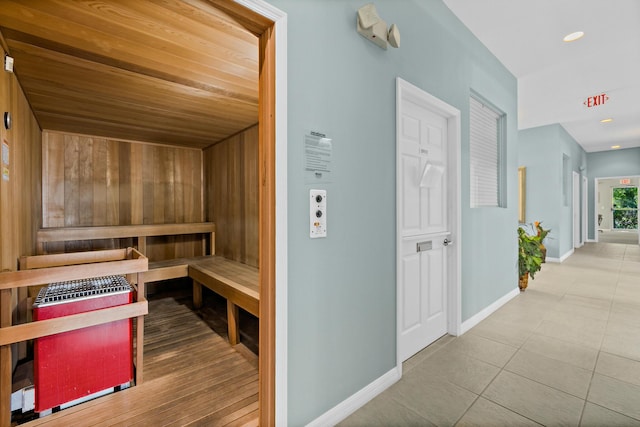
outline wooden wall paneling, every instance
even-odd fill
[[[107,139],[107,157],[106,161],[107,167],[107,212],[106,225],[120,225],[120,148],[121,142],[115,140]]]
[[[189,169],[188,152],[184,150],[175,150],[174,155],[173,174],[174,208],[174,222],[180,223],[185,221],[188,214],[189,207],[185,204],[185,199],[188,189],[186,185],[186,180],[185,175],[188,176],[192,173]]]
[[[91,140],[91,159],[92,163],[91,170],[91,179],[87,186],[91,185],[90,202],[92,208],[91,213],[91,217],[86,220],[86,225],[107,225],[107,192],[108,188],[107,179],[107,162],[104,160],[107,159],[107,141],[103,138],[83,138],[83,140]],[[111,249],[115,248],[114,240],[102,240],[92,243],[91,249]]]
[[[243,190],[245,203],[243,215],[244,219],[244,238],[245,262],[250,265],[257,266],[258,264],[259,217],[258,200],[259,183],[258,176],[258,143],[259,137],[258,130],[258,126],[254,126],[246,131],[244,142],[245,147],[244,152],[244,164],[243,168],[245,177]]]
[[[14,221],[15,217],[14,210],[21,207],[13,199],[14,168],[16,148],[13,143],[10,132],[0,125],[0,143],[8,142],[10,151],[9,164],[0,161],[0,204],[0,228],[2,232],[0,236],[0,271],[15,270],[12,260],[14,251],[13,242],[15,238]],[[18,350],[17,346],[0,346],[0,384],[0,414],[2,426],[9,426],[10,414],[11,374],[17,363]],[[11,326],[13,321],[12,313],[16,305],[16,291],[11,290],[7,291],[0,291],[0,327]],[[9,111],[11,107],[11,83],[10,74],[0,71],[0,114],[5,111]],[[4,178],[4,168],[7,168],[9,175],[9,181]]]
[[[108,187],[107,182],[107,162],[106,162],[108,150],[106,138],[93,138],[93,148],[92,152],[93,164],[93,178],[92,183],[93,189],[92,206],[93,208],[91,221],[91,225],[98,226],[102,226],[107,225],[107,191]],[[118,247],[113,239],[110,239],[93,242],[92,249],[112,249]]]
[[[130,172],[131,192],[131,224],[144,224],[143,209],[143,150],[144,144],[131,144]]]
[[[154,224],[154,175],[155,169],[152,167],[154,159],[154,146],[145,144],[142,151],[142,163],[138,166],[142,169],[143,203],[143,224]]]
[[[73,135],[68,137],[65,146],[65,153],[69,153],[69,157],[65,156],[65,160],[70,159],[70,164],[65,164],[65,212],[66,210],[65,221],[70,225],[90,225],[92,221],[92,205],[91,201],[92,197],[92,187],[90,193],[88,190],[92,177],[91,165],[92,163],[92,141],[86,138],[79,136]],[[92,248],[91,242],[70,242],[65,245],[67,251],[86,251]]]
[[[165,197],[164,206],[164,223],[176,223],[176,209],[175,180],[175,171],[176,167],[175,162],[175,149],[164,147],[159,147],[162,155],[162,162],[161,166],[163,173],[163,184]]]
[[[164,223],[176,223],[175,176],[175,149],[167,147],[161,147],[163,176],[164,180],[163,184],[165,197],[164,206]],[[176,236],[168,236],[163,243],[163,259],[176,258]]]
[[[79,149],[79,145],[78,136],[71,135],[65,137],[64,148],[64,222],[64,226],[73,226],[79,224],[79,175],[78,171]]]
[[[93,225],[94,219],[93,204],[94,196],[93,191],[94,187],[93,150],[93,139],[85,137],[78,137],[78,191],[77,198],[79,199],[78,206],[79,210],[78,219],[78,225],[83,226],[88,226]]]
[[[214,195],[213,186],[213,182],[214,176],[213,171],[215,167],[214,162],[215,158],[213,154],[215,147],[216,146],[203,150],[203,184],[204,192],[203,190],[204,202],[204,220],[207,221],[215,222],[214,207],[215,204],[213,199]],[[216,223],[216,228],[219,229],[223,226],[219,223]],[[216,235],[216,242],[220,243],[219,236]],[[216,254],[221,254],[220,252],[216,251]]]
[[[258,177],[258,126],[254,126],[205,150],[205,162],[207,205],[207,220],[217,223],[216,240],[216,252],[228,258],[255,266],[258,266],[259,222],[258,195],[259,184]]]
[[[14,203],[12,199],[12,181],[5,180],[4,175],[0,179],[0,230],[2,230],[2,235],[0,241],[0,271],[13,269],[12,254],[13,247],[14,231],[12,214]],[[10,74],[5,72],[0,71],[0,114],[10,110],[11,105]],[[10,156],[8,165],[0,161],[0,172],[4,172],[4,168],[7,168],[10,180],[12,177],[14,147],[8,131],[0,124],[0,143],[8,142],[10,150]]]
[[[14,229],[17,233],[12,240],[14,245],[12,252],[15,258],[25,254],[29,255],[35,253],[35,246],[36,230],[40,227],[41,215],[41,148],[40,130],[23,92],[16,78],[11,76],[11,110],[13,117],[12,136],[13,160],[14,166],[12,172],[13,179],[12,183],[13,189],[12,200],[14,223]],[[13,294],[14,314],[13,322],[17,324],[26,322],[28,318],[27,300],[28,296],[28,289],[20,288]],[[25,342],[17,344],[17,360],[24,359],[27,355],[27,346]]]
[[[36,254],[36,236],[37,230],[42,227],[42,194],[42,165],[43,161],[42,156],[42,133],[38,123],[35,118],[26,99],[23,94],[22,100],[23,104],[23,113],[29,115],[29,139],[31,143],[29,166],[31,173],[31,187],[33,190],[31,199],[32,207],[32,217],[31,221],[32,231],[32,246],[31,250],[26,252],[32,254]]]
[[[166,186],[169,178],[165,175],[169,172],[165,168],[165,147],[154,146],[153,149],[154,160],[152,166],[154,170],[153,195],[153,224],[161,224],[165,222]],[[147,238],[147,249],[150,259],[155,260],[163,260],[168,258],[166,251],[167,246],[165,237],[154,238]]]
[[[17,91],[14,77],[8,73],[3,74],[9,74],[7,82],[6,91],[9,95],[7,108],[0,112],[7,111],[11,111],[13,123],[10,130],[6,130],[4,140],[10,145],[10,179],[9,183],[10,190],[9,194],[10,198],[10,218],[12,225],[13,238],[10,240],[11,268],[13,270],[17,269],[17,259],[23,246],[22,241],[30,238],[22,234],[22,229],[21,225],[24,219],[28,217],[30,213],[30,206],[25,203],[28,198],[29,189],[24,187],[28,184],[28,175],[26,170],[22,169],[22,161],[27,143],[21,139],[17,117],[18,113],[17,108]],[[16,307],[18,300],[18,292],[13,292],[13,306]],[[17,313],[14,309],[13,317],[13,321],[17,322]]]
[[[206,190],[204,176],[204,153],[201,149],[198,153],[192,153],[191,160],[193,171],[192,182],[196,184],[191,189],[194,209],[193,207],[192,215],[201,221],[205,221],[206,216],[205,209],[205,194]],[[203,254],[215,254],[215,233],[205,235],[205,238],[200,247],[194,247],[195,250]]]
[[[191,187],[192,199],[193,201],[191,214],[194,219],[194,222],[199,222],[204,221],[205,216],[204,207],[204,194],[205,190],[203,180],[204,173],[203,168],[203,150],[195,151],[194,149],[191,153],[191,164],[192,176],[190,182],[192,183]]]
[[[240,158],[242,155],[242,134],[233,137],[227,142],[228,148],[228,158],[227,156],[229,178],[227,190],[228,216],[228,235],[227,242],[231,259],[237,260],[242,262],[243,258],[240,245],[242,233],[242,202],[243,198],[242,189],[242,172],[240,166]]]
[[[80,157],[80,137],[76,135],[67,135],[64,139],[64,227],[68,227],[80,224],[80,167],[79,163]],[[83,251],[90,249],[90,242],[65,242],[64,246],[66,252]]]
[[[43,170],[47,175],[43,179],[43,199],[46,206],[44,224],[51,227],[57,220],[48,219],[48,212],[57,212],[63,222],[57,226],[86,226],[197,222],[202,222],[202,150],[189,149],[71,134],[47,131],[43,137],[45,162]],[[154,261],[181,256],[193,256],[202,254],[202,236],[186,236],[182,238],[167,237],[150,239],[146,248],[148,256]],[[67,251],[91,249],[105,249],[135,244],[132,238],[87,242],[68,242],[65,247]]]
[[[93,163],[93,178],[92,182],[93,186],[92,211],[92,225],[97,226],[102,226],[107,225],[107,162],[103,161],[107,158],[107,141],[102,138],[95,138],[93,142],[93,149],[92,153]]]
[[[226,257],[230,257],[228,237],[230,228],[228,214],[228,204],[226,199],[228,188],[228,167],[227,158],[228,146],[224,142],[213,147],[213,174],[211,184],[207,191],[213,192],[212,203],[213,201],[212,212],[212,222],[216,223],[216,239],[217,253]]]
[[[118,163],[119,167],[119,217],[118,224],[131,224],[132,220],[131,216],[132,210],[132,155],[131,149],[135,144],[130,144],[123,142],[119,142],[119,159]]]
[[[187,206],[185,205],[186,181],[184,176],[190,174],[186,160],[188,153],[184,150],[175,150],[174,157],[174,168],[173,172],[174,176],[174,221],[179,223],[184,222],[187,214]],[[178,258],[189,256],[189,248],[186,247],[191,244],[183,238],[185,236],[177,236],[174,238],[175,244],[175,256]]]
[[[32,254],[35,249],[35,232],[41,224],[40,215],[42,208],[40,181],[42,171],[40,129],[15,75],[0,71],[0,112],[9,111],[12,116],[12,127],[9,131],[0,126],[0,143],[6,143],[9,148],[8,162],[0,161],[0,167],[8,169],[8,175],[3,174],[0,178],[0,271],[16,270],[19,256],[26,254]],[[12,346],[4,346],[0,348],[0,426],[10,426],[10,410],[11,374],[19,359],[26,357],[26,343],[22,342]],[[0,327],[26,322],[26,311],[27,289],[7,289],[0,292]]]
[[[202,161],[203,155],[202,150],[175,150],[174,177],[175,202],[176,222],[201,222],[205,219],[202,213],[203,182]],[[205,243],[202,236],[194,236],[184,235],[175,237],[176,241],[181,243],[176,245],[176,257],[189,257],[206,254],[203,248]]]
[[[153,147],[153,161],[152,166],[154,170],[153,194],[154,198],[153,211],[153,218],[152,223],[157,224],[165,223],[165,198],[164,183],[166,182],[166,178],[164,175],[166,172],[163,167],[163,147]]]
[[[65,165],[65,147],[63,134],[45,132],[42,139],[43,141],[43,190],[43,220],[42,218],[43,227],[61,227],[65,226],[65,206],[64,202],[65,188],[65,181],[64,177]],[[45,250],[50,253],[59,252],[64,251],[64,243],[47,243]]]

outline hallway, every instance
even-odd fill
[[[546,263],[526,290],[477,326],[459,338],[445,336],[404,363],[402,379],[340,424],[340,426],[513,426],[517,425],[616,426],[640,426],[640,246],[603,243],[587,243],[562,264]]]

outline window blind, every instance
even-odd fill
[[[500,173],[501,169],[500,146],[500,138],[501,114],[481,102],[472,96],[470,102],[470,201],[471,207],[500,207]]]

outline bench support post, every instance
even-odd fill
[[[200,309],[202,306],[202,285],[198,282],[195,280],[193,280],[193,304],[195,309]]]
[[[11,427],[11,401],[12,379],[12,362],[11,345],[0,346],[0,427]],[[0,292],[0,327],[10,327],[12,322],[11,315],[11,289],[2,289]]]
[[[136,319],[136,351],[135,355],[136,371],[136,376],[135,381],[137,386],[143,383],[144,376],[143,371],[144,345],[144,316],[138,316]],[[137,274],[137,297],[136,299],[138,302],[146,300],[146,295],[144,277],[139,271]]]
[[[233,346],[237,345],[240,341],[239,332],[239,311],[238,306],[233,303],[229,300],[227,300],[227,306],[228,328],[228,335],[229,343]]]

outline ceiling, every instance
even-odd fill
[[[215,0],[114,1],[84,0],[50,0],[46,1],[0,0],[0,30],[3,46],[15,60],[14,71],[42,129],[200,148],[209,146],[258,122],[258,37],[211,3],[221,3]]]
[[[640,147],[640,1],[636,0],[474,0],[444,0],[444,2],[471,31],[512,73],[518,80],[518,128],[523,129],[558,123],[588,152],[609,150],[615,145],[625,148]],[[604,104],[587,107],[584,103],[588,97],[605,94],[609,97]],[[568,43],[562,41],[564,36],[575,31],[582,31],[586,34],[579,40]],[[600,123],[605,118],[613,118],[611,123]]]

